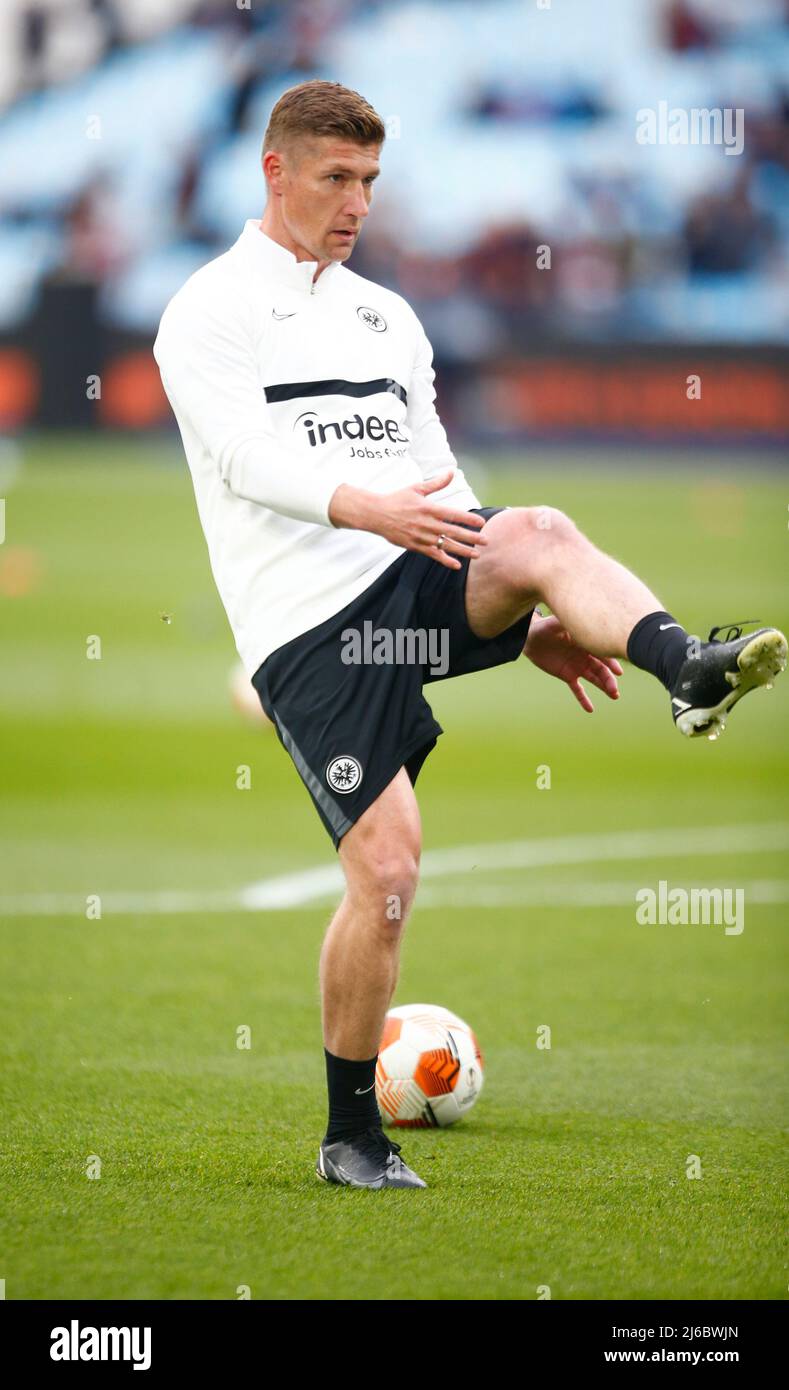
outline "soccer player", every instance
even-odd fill
[[[262,220],[248,220],[234,246],[195,273],[165,308],[154,351],[182,436],[214,576],[245,667],[339,854],[347,889],[326,933],[319,961],[329,1114],[316,1172],[331,1183],[374,1188],[425,1186],[383,1131],[374,1093],[377,1048],[397,977],[401,938],[417,885],[421,825],[413,786],[441,731],[422,692],[425,684],[510,662],[523,653],[534,665],[565,683],[586,712],[593,708],[581,678],[616,700],[622,658],[654,675],[668,690],[674,721],[682,734],[717,736],[731,707],[752,688],[769,683],[786,664],[787,641],[776,629],[712,631],[708,643],[691,637],[642,581],[597,548],[563,513],[548,506],[483,508],[458,468],[435,408],[431,346],[405,299],[346,268],[370,208],[386,129],[364,98],[336,83],[312,80],[288,90],[274,107],[261,152],[268,197]]]

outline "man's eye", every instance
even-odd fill
[[[328,177],[332,180],[340,179],[343,177],[339,174],[334,173],[336,174],[330,174]]]

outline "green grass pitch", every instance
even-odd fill
[[[6,535],[0,550],[2,809],[0,1269],[7,1299],[235,1299],[246,1286],[254,1299],[536,1299],[546,1286],[554,1299],[784,1299],[789,1281],[783,1230],[786,1017],[780,980],[786,963],[787,688],[748,697],[718,743],[683,741],[672,728],[665,692],[644,674],[627,669],[621,701],[585,716],[564,689],[525,663],[433,687],[428,695],[446,731],[419,779],[426,851],[469,846],[451,875],[434,857],[406,934],[396,1003],[439,1002],[469,1019],[485,1051],[486,1083],[477,1108],[455,1129],[398,1135],[428,1191],[369,1193],[323,1186],[313,1171],[326,1116],[316,960],[332,894],[279,910],[244,911],[236,897],[246,885],[335,862],[334,852],[288,759],[272,734],[239,721],[226,691],[235,649],[210,574],[187,471],[175,444],[90,440],[30,442],[17,476],[5,475]],[[636,468],[537,453],[478,482],[484,501],[562,506],[600,544],[642,574],[691,630],[754,616],[785,626],[786,481],[747,456],[699,471],[693,456]],[[745,931],[727,936],[722,926],[637,926],[634,893],[658,884],[745,887]],[[86,917],[86,897],[101,895],[102,918]],[[237,1050],[236,1029],[251,1027],[251,1049]],[[89,637],[101,637],[101,660],[85,658]],[[250,765],[251,788],[236,788],[237,767]],[[538,766],[551,768],[551,789],[538,788]],[[695,828],[701,838],[690,855],[682,832]],[[535,1045],[548,1024],[552,1048]],[[702,1176],[685,1176],[695,1154]]]

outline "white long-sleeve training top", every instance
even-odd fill
[[[343,482],[383,495],[453,468],[451,484],[431,497],[465,509],[480,505],[456,463],[435,408],[431,348],[417,316],[401,296],[332,262],[313,283],[317,262],[301,262],[249,220],[234,246],[193,274],[165,308],[153,351],[180,429],[215,581],[249,677],[275,649],[341,610],[371,584],[403,551],[377,534],[332,526],[327,511],[333,492]]]

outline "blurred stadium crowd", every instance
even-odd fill
[[[390,129],[381,204],[354,258],[354,267],[434,308],[428,313],[443,353],[471,353],[534,333],[630,337],[784,338],[787,325],[778,290],[786,287],[789,238],[789,29],[781,0],[605,0],[577,5],[577,47],[568,44],[567,4],[562,6],[562,44],[556,44],[558,12],[511,0],[385,3],[381,0],[250,0],[250,9],[220,0],[4,0],[1,88],[7,107],[0,129],[0,197],[5,223],[0,240],[0,320],[6,325],[27,312],[38,281],[55,270],[102,281],[104,313],[119,325],[152,330],[165,301],[191,269],[235,238],[245,217],[258,214],[263,201],[258,149],[268,112],[282,89],[311,75],[338,76],[375,100]],[[635,111],[664,98],[674,107],[742,107],[748,112],[745,152],[734,159],[719,149],[644,148],[635,141]],[[563,249],[553,275],[536,269],[536,245]]]
[[[789,240],[789,9],[783,0],[488,0],[101,0],[3,0],[0,15],[0,337],[30,322],[48,286],[89,286],[99,324],[115,332],[151,336],[166,301],[192,270],[235,240],[245,219],[263,211],[260,140],[272,105],[283,90],[311,75],[338,79],[367,95],[387,122],[388,135],[375,209],[352,260],[352,269],[405,293],[422,317],[441,363],[450,368],[551,345],[707,343],[780,346],[789,338],[786,292]],[[662,103],[684,108],[743,108],[745,149],[735,157],[721,146],[638,143],[637,111]],[[550,274],[538,262],[537,247],[550,247]]]

